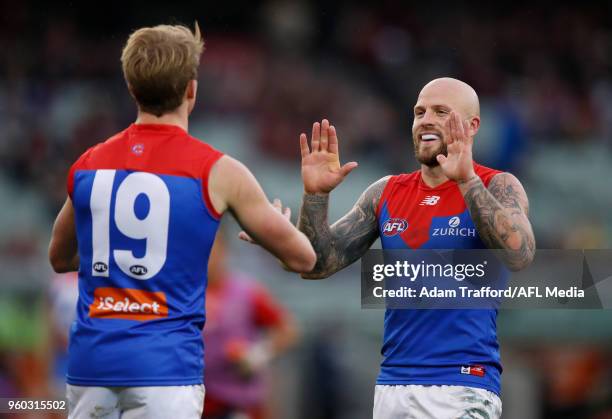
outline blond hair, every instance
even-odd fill
[[[121,58],[123,73],[129,88],[141,111],[153,114],[159,117],[165,113],[175,110],[182,102],[189,81],[197,78],[199,64],[204,45],[197,22],[194,33],[188,28],[182,25],[161,25],[138,29],[130,35],[122,52]]]

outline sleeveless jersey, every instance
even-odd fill
[[[376,383],[386,385],[458,385],[482,388],[500,394],[501,366],[496,331],[497,311],[492,309],[387,309],[385,315],[381,370]],[[484,248],[457,184],[450,180],[434,188],[430,188],[423,182],[420,170],[412,173],[393,176],[389,179],[381,197],[377,211],[378,226],[383,249],[473,249]],[[499,171],[475,164],[473,168],[486,186]],[[400,230],[392,231],[395,226],[403,226]]]
[[[208,192],[208,177],[211,167],[223,155],[206,144],[190,136],[178,126],[150,124],[132,124],[129,128],[85,152],[72,167],[68,176],[68,192],[74,207],[80,260],[79,277],[79,296],[76,312],[76,319],[71,328],[67,380],[69,384],[87,386],[157,386],[202,384],[203,380],[203,347],[201,331],[205,321],[205,294],[209,253],[218,227],[220,215],[212,207]]]

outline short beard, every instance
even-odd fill
[[[431,168],[439,166],[436,156],[440,154],[447,156],[447,145],[442,140],[442,144],[439,148],[428,155],[422,155],[419,152],[419,143],[415,143],[414,148],[415,156],[418,162]]]

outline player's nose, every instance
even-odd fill
[[[425,126],[433,126],[434,124],[434,114],[431,110],[427,109],[420,120],[420,125]]]
[[[430,118],[429,119],[424,117],[419,122],[417,126],[418,129],[421,130],[434,129],[435,125],[434,121]]]

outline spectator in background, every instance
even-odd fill
[[[207,319],[203,334],[205,342],[205,378],[206,394],[203,418],[211,419],[232,418],[237,415],[251,419],[262,419],[268,417],[266,406],[267,396],[267,374],[269,362],[295,344],[297,337],[297,330],[292,317],[263,286],[246,276],[229,271],[227,266],[227,244],[222,234],[218,234],[210,256],[208,271],[208,287],[206,299]]]

